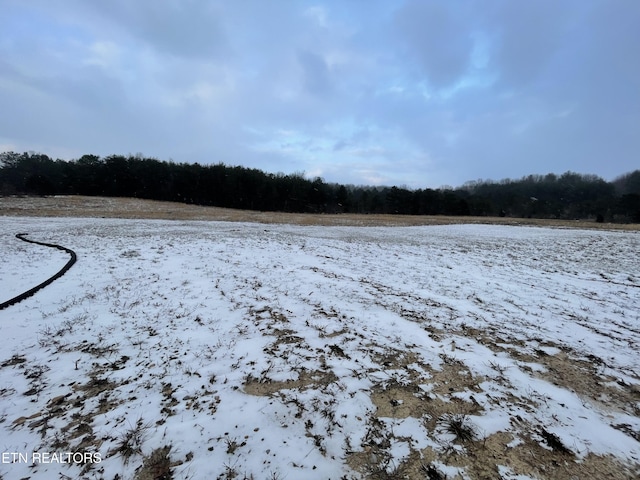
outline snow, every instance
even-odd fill
[[[0,303],[7,301],[39,284],[59,271],[69,260],[69,255],[62,251],[48,247],[17,240],[13,234],[0,235],[0,261],[2,265],[11,265],[12,269],[6,269],[0,277]]]
[[[640,442],[629,433],[640,432],[640,354],[640,234],[631,232],[478,225],[407,227],[323,227],[220,222],[2,217],[0,301],[6,300],[53,275],[69,258],[64,252],[15,240],[15,233],[28,232],[31,239],[68,246],[78,254],[78,262],[63,277],[25,301],[0,312],[3,340],[0,346],[0,425],[3,452],[28,454],[30,461],[0,462],[1,478],[131,478],[153,451],[169,444],[174,478],[286,478],[367,478],[349,459],[359,452],[375,451],[373,458],[389,470],[427,447],[443,454],[433,465],[442,473],[466,475],[464,467],[447,464],[445,453],[456,438],[430,426],[440,419],[424,405],[439,399],[444,407],[469,406],[468,420],[480,439],[507,431],[511,449],[529,438],[550,450],[539,430],[544,427],[580,460],[590,454],[613,456],[628,465],[640,463]],[[99,464],[32,463],[31,452],[80,452],[100,453]],[[398,392],[387,414],[374,401],[373,392]],[[500,464],[494,470],[505,478],[531,478]],[[599,383],[571,377],[580,367]],[[573,362],[565,372],[561,362]]]

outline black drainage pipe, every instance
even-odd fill
[[[54,275],[38,285],[23,293],[7,301],[0,304],[0,311],[10,306],[20,302],[33,295],[59,278],[63,275],[73,266],[77,259],[76,253],[70,249],[59,245],[35,241],[25,238],[28,233],[19,233],[15,237],[23,241],[48,247],[55,248],[67,252],[71,257],[67,263]]]

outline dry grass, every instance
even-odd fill
[[[372,214],[306,214],[275,212],[264,212],[190,205],[179,203],[127,198],[94,197],[80,196],[55,196],[51,197],[0,197],[0,216],[78,217],[153,219],[182,220],[211,220],[241,222],[255,222],[269,224],[283,224],[337,226],[411,226],[426,225],[471,224],[533,225],[571,228],[590,228],[640,231],[640,224],[616,224],[579,220],[572,221],[562,220],[460,216],[423,216]]]

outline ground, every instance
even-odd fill
[[[640,275],[640,238],[637,231],[573,228],[562,225],[413,225],[424,218],[285,216],[237,212],[160,203],[128,200],[67,198],[56,199],[0,199],[1,302],[53,274],[68,258],[64,252],[19,241],[14,233],[28,232],[31,239],[72,247],[80,260],[66,275],[24,302],[0,311],[4,339],[0,346],[0,427],[3,435],[1,478],[208,479],[496,478],[511,479],[636,478],[640,473]],[[63,217],[29,217],[29,212],[57,213]],[[175,220],[158,220],[163,212]],[[353,227],[336,223],[378,225]]]

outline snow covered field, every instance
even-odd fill
[[[0,429],[1,479],[213,479],[492,478],[514,479],[637,478],[640,472],[640,233],[480,225],[405,227],[322,227],[218,222],[1,217],[0,222],[0,303],[40,282],[65,264],[66,253],[22,242],[13,235],[27,231],[31,239],[63,245],[77,252],[78,262],[66,275],[24,302],[0,311]]]

